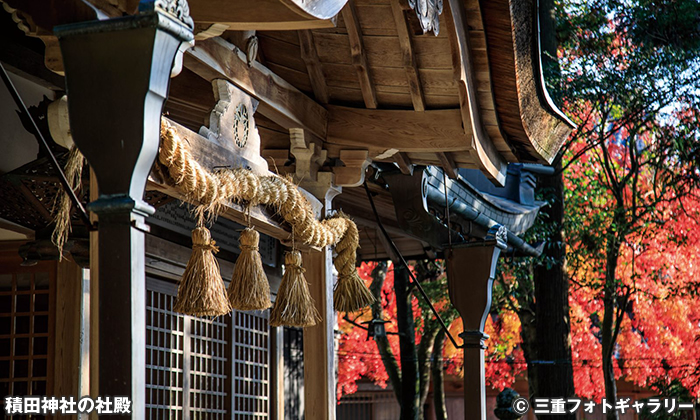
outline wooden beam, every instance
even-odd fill
[[[445,17],[448,35],[452,48],[452,56],[454,76],[458,84],[460,99],[460,106],[464,128],[470,127],[473,134],[471,138],[472,145],[470,152],[484,174],[497,184],[503,186],[505,183],[507,163],[496,149],[494,144],[484,128],[481,112],[479,107],[473,62],[469,40],[468,26],[466,16],[466,12],[463,2],[459,0],[448,0],[445,5]]]
[[[198,23],[221,23],[227,25],[230,30],[297,30],[317,28],[331,28],[335,26],[335,17],[348,0],[257,0],[253,1],[243,0],[190,0],[189,4],[191,17]]]
[[[376,109],[378,105],[375,88],[372,80],[370,68],[367,59],[363,44],[362,33],[353,0],[350,0],[346,6],[342,9],[342,15],[348,34],[351,50],[353,65],[357,72],[362,94],[366,108],[372,109]]]
[[[379,144],[383,150],[394,148],[402,152],[425,152],[469,150],[470,144],[469,131],[462,128],[461,114],[459,109],[441,110],[431,110],[420,113],[410,110],[375,110],[333,106],[328,106],[329,117],[327,143],[350,146],[375,150]]]
[[[439,152],[435,155],[437,155],[443,169],[449,178],[456,179],[458,175],[458,169],[450,152]]]
[[[323,107],[257,61],[248,66],[246,54],[221,38],[217,37],[200,42],[185,55],[184,65],[204,79],[210,81],[217,79],[226,79],[260,101],[258,112],[285,128],[305,128],[321,138],[326,138],[326,128],[327,112]]]
[[[314,44],[313,33],[309,30],[300,30],[298,33],[302,58],[306,64],[307,70],[314,94],[316,100],[323,104],[329,103],[329,94],[322,68],[322,64],[319,59],[315,43]]]
[[[415,111],[421,112],[425,110],[425,100],[417,64],[413,50],[412,42],[410,37],[408,23],[406,19],[405,12],[401,5],[398,1],[390,1],[391,7],[396,26],[403,57],[403,66],[406,73],[407,81]]]
[[[248,167],[246,160],[232,151],[208,140],[204,137],[172,121],[167,120],[182,138],[187,138],[190,150],[195,160],[204,168],[210,170],[218,166]],[[261,206],[251,207],[250,213],[251,221],[259,232],[266,234],[279,240],[287,240],[290,236],[290,231],[287,231],[283,225],[274,220],[272,212],[265,211]],[[149,177],[147,189],[158,191],[187,202],[188,200],[180,191],[171,185],[154,170]],[[244,207],[230,202],[225,208],[220,216],[241,224],[246,225],[247,221]],[[301,250],[311,248],[300,245]]]

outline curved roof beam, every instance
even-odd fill
[[[227,25],[230,30],[296,30],[334,27],[336,16],[345,5],[348,0],[189,0],[190,14],[197,23],[217,23]]]
[[[475,71],[469,43],[469,35],[465,15],[465,8],[462,0],[449,0],[445,12],[448,35],[452,44],[453,66],[459,89],[461,111],[464,128],[471,127],[471,145],[470,152],[482,171],[494,182],[502,186],[505,184],[507,163],[495,147],[483,126],[474,77]]]
[[[479,0],[485,30],[490,70],[496,108],[502,130],[520,162],[552,163],[563,143],[575,126],[554,104],[547,91],[542,70],[542,65],[537,0],[518,1],[514,0]]]

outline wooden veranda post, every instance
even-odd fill
[[[54,30],[60,41],[66,76],[71,131],[75,142],[94,170],[99,186],[100,197],[89,205],[89,209],[99,216],[99,336],[95,337],[99,343],[99,392],[101,396],[128,396],[131,400],[131,418],[146,419],[145,406],[145,234],[148,229],[144,219],[155,210],[142,200],[146,182],[158,150],[160,119],[173,65],[181,42],[191,42],[193,22],[189,17],[186,1],[159,1],[146,3],[151,9],[135,16],[58,26]]]
[[[460,334],[464,344],[464,414],[466,420],[486,420],[486,396],[484,358],[485,340],[489,338],[484,332],[485,323],[491,306],[492,289],[498,258],[502,250],[506,248],[506,230],[503,226],[497,225],[490,229],[484,242],[472,243],[452,249],[448,255],[447,270],[450,300],[462,317],[464,332]]]
[[[332,252],[329,247],[324,247],[320,252],[314,251],[303,254],[303,265],[306,270],[306,278],[309,283],[310,291],[322,319],[317,325],[305,328],[303,337],[304,349],[304,402],[305,420],[335,420],[336,401],[335,376],[335,311],[333,307],[333,273]],[[340,188],[333,186],[331,173],[318,173],[318,181],[301,183],[303,187],[321,201],[323,205],[323,210],[327,215],[330,210],[333,198],[340,193]]]

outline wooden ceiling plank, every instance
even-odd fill
[[[414,53],[405,12],[398,1],[392,1],[391,6],[392,12],[396,26],[403,57],[403,63],[412,100],[415,111],[421,112],[425,110],[425,99],[419,73],[419,71]]]
[[[199,43],[187,52],[184,62],[185,66],[206,80],[210,81],[223,78],[229,81],[260,101],[258,111],[276,123],[285,128],[305,128],[321,138],[326,138],[327,111],[322,106],[261,64],[257,62],[248,65],[245,54],[223,39],[217,37]]]
[[[376,109],[378,105],[376,93],[372,79],[369,65],[368,65],[366,53],[363,45],[362,32],[353,1],[350,0],[343,9],[341,13],[347,29],[353,65],[357,72],[362,93],[366,108],[371,109]]]
[[[316,100],[323,104],[329,103],[329,93],[323,71],[322,63],[320,62],[313,37],[313,33],[309,30],[298,31],[299,42],[301,50],[301,56],[306,65],[309,77],[314,94]]]

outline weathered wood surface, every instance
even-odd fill
[[[332,252],[329,246],[316,252],[302,253],[303,263],[306,278],[309,283],[309,289],[321,319],[315,326],[304,328],[303,339],[304,361],[304,402],[305,418],[309,420],[335,420],[336,415],[335,340],[334,330],[336,313],[333,307],[333,271]],[[332,186],[329,178],[308,187],[323,204],[323,210],[327,216],[332,208],[331,203],[334,197],[338,194],[339,190]]]
[[[260,101],[259,112],[286,128],[305,128],[321,138],[326,138],[326,126],[327,114],[324,108],[286,81],[258,62],[254,62],[249,67],[245,54],[229,43],[220,38],[213,38],[196,44],[196,47],[187,52],[184,62],[185,66],[201,77],[209,81],[222,78],[229,81]]]
[[[505,181],[506,162],[495,146],[491,137],[485,130],[484,125],[494,122],[488,118],[489,112],[483,113],[479,105],[477,85],[475,79],[476,66],[474,64],[466,21],[467,13],[462,0],[449,0],[445,5],[448,36],[451,40],[453,51],[453,65],[460,95],[460,106],[464,127],[471,126],[472,132],[472,143],[471,152],[474,160],[488,177],[498,184],[503,185]]]
[[[350,0],[346,6],[342,11],[342,14],[348,33],[352,63],[356,71],[366,109],[376,109],[378,105],[374,83],[364,47],[362,31],[355,8],[353,0]]]
[[[482,1],[484,21],[490,29],[485,33],[489,44],[488,57],[492,74],[495,104],[503,129],[507,134],[520,160],[547,163],[552,161],[564,141],[574,126],[551,101],[546,91],[542,77],[538,31],[533,15],[533,2],[518,2],[506,0]]]
[[[298,34],[301,56],[305,63],[315,98],[319,102],[323,104],[327,104],[329,100],[329,95],[322,66],[319,60],[318,55],[314,41],[312,32],[308,30],[298,31]]]
[[[397,33],[403,55],[403,63],[407,81],[413,103],[414,110],[421,112],[425,110],[425,100],[419,74],[419,71],[413,50],[412,42],[409,33],[409,29],[405,13],[399,2],[392,2],[391,7],[393,16],[397,29]]]
[[[55,330],[54,373],[54,391],[55,395],[84,395],[84,390],[81,386],[81,343],[83,335],[81,319],[82,313],[82,269],[76,264],[68,260],[57,262],[55,320],[56,325]],[[69,416],[57,416],[57,418],[69,418]]]
[[[304,350],[304,374],[305,418],[309,420],[334,420],[336,407],[334,334],[335,314],[333,307],[333,282],[331,250],[327,247],[319,252],[303,253],[303,264],[311,295],[321,316],[322,320],[314,326],[305,328],[303,344]]]
[[[254,30],[258,29],[277,30],[291,30],[334,27],[334,18],[348,0],[257,0],[253,1],[243,0],[189,0],[191,16],[199,23],[224,23],[232,30]]]
[[[405,152],[418,151],[428,152],[470,150],[469,127],[462,128],[461,115],[459,110],[437,110],[418,113],[408,110],[373,110],[334,106],[329,106],[328,134],[327,142],[331,144],[388,149],[394,148]]]

